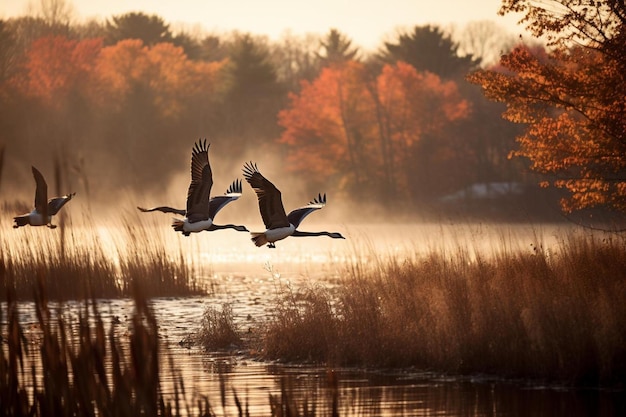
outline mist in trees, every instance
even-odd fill
[[[0,144],[5,145],[3,197],[18,190],[20,182],[29,182],[29,164],[51,168],[54,158],[63,158],[67,185],[89,199],[104,198],[109,191],[122,189],[130,193],[162,192],[173,178],[187,175],[190,144],[202,136],[211,141],[216,175],[239,176],[242,162],[251,157],[276,165],[275,169],[298,180],[307,194],[325,191],[346,202],[366,198],[392,199],[409,212],[423,207],[441,208],[441,198],[476,183],[528,181],[524,172],[507,158],[518,129],[500,118],[501,105],[487,102],[463,77],[494,52],[486,36],[476,38],[472,48],[459,46],[451,34],[436,26],[418,26],[381,45],[379,52],[368,56],[338,28],[323,34],[302,36],[286,35],[276,43],[250,33],[192,35],[184,31],[175,32],[161,17],[138,12],[82,23],[41,14],[0,21]],[[29,193],[17,198],[31,199]],[[184,189],[177,196],[184,200]]]

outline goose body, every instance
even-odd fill
[[[268,228],[265,232],[256,232],[251,234],[252,239],[256,246],[261,246],[268,243],[270,244],[270,247],[275,247],[274,242],[281,240],[293,235],[295,231],[295,225],[290,225],[286,227],[282,227],[271,229]]]
[[[71,200],[75,193],[72,193],[59,197],[52,198],[48,200],[47,193],[47,184],[42,174],[32,165],[32,172],[36,183],[35,200],[35,208],[29,213],[14,217],[14,223],[13,228],[17,228],[28,225],[33,226],[46,226],[52,229],[58,227],[52,223],[52,217],[57,214],[66,203]]]
[[[297,230],[303,219],[311,213],[324,207],[326,203],[326,195],[318,194],[318,196],[306,205],[292,211],[287,215],[284,209],[281,192],[268,180],[260,173],[255,163],[247,161],[244,165],[243,171],[244,177],[254,190],[258,198],[259,208],[266,230],[262,232],[251,232],[251,238],[257,247],[267,244],[271,248],[275,248],[275,242],[291,236],[297,237],[314,236],[326,236],[338,239],[345,239],[340,233],[323,231],[319,232],[305,232]]]
[[[234,180],[224,195],[209,198],[213,182],[211,169],[208,157],[209,144],[205,140],[196,142],[192,151],[191,170],[191,181],[188,190],[186,211],[165,206],[156,207],[151,209],[138,208],[141,212],[160,211],[166,213],[173,213],[186,216],[184,219],[174,219],[172,225],[174,230],[188,236],[192,233],[225,229],[233,229],[239,231],[249,231],[244,226],[231,224],[217,225],[213,221],[218,212],[227,204],[238,199],[242,194],[241,180]]]
[[[248,232],[248,230],[245,226],[241,225],[225,224],[227,225],[216,225],[213,221],[218,212],[227,204],[238,199],[242,194],[242,185],[241,180],[234,180],[224,195],[211,197],[209,201],[209,219],[211,220],[211,224],[207,230],[206,225],[203,221],[190,224],[191,228],[196,226],[202,230],[213,231],[211,230],[231,229]],[[144,213],[157,211],[165,213],[173,213],[183,216],[186,214],[186,210],[173,208],[168,206],[160,206],[149,208],[145,208],[138,206],[137,209]]]

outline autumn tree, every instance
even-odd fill
[[[79,41],[68,39],[64,37],[57,36],[41,38],[33,43],[22,66],[24,71],[17,81],[22,86],[24,94],[32,96],[51,106],[62,106],[70,94],[78,89],[86,90],[85,85],[88,81],[103,43],[98,39]]]
[[[182,49],[169,43],[160,43],[150,47],[137,40],[125,40],[104,48],[101,39],[74,40],[61,37],[46,37],[33,42],[25,57],[19,71],[10,80],[8,99],[13,117],[9,146],[14,156],[27,155],[31,164],[38,159],[49,161],[51,154],[61,154],[70,167],[76,170],[71,177],[98,184],[100,190],[120,183],[128,187],[162,187],[162,180],[169,172],[182,167],[172,163],[172,155],[180,155],[180,161],[186,161],[189,138],[211,135],[219,121],[218,111],[227,92],[225,62],[191,61]],[[3,115],[1,126],[8,124]]]
[[[387,153],[390,161],[385,165],[391,179],[386,188],[394,193],[398,190],[404,191],[405,195],[411,196],[426,183],[430,184],[430,188],[442,192],[448,191],[441,180],[447,175],[439,173],[430,177],[430,181],[414,181],[415,175],[428,164],[446,165],[453,159],[453,165],[459,165],[465,153],[464,149],[454,136],[447,134],[454,132],[450,127],[457,121],[467,118],[470,112],[470,104],[462,98],[455,82],[442,80],[439,76],[429,72],[420,72],[408,64],[400,61],[394,65],[386,65],[378,79],[377,100],[380,104],[379,127],[379,136],[381,145],[386,142],[386,147],[381,146],[381,154]],[[429,152],[422,146],[427,139],[433,142]],[[463,172],[460,177],[467,176]]]
[[[31,100],[35,106],[42,106],[53,112],[50,120],[58,120],[75,111],[81,113],[88,95],[82,93],[89,91],[90,79],[102,46],[101,39],[92,39],[79,41],[60,36],[42,37],[33,42],[26,54],[21,65],[21,70],[11,81],[13,87],[18,89],[25,98]],[[51,135],[52,131],[48,131],[46,135]]]
[[[478,71],[468,79],[482,86],[487,97],[507,104],[504,117],[511,121],[528,125],[526,131],[517,138],[519,146],[511,155],[528,158],[533,169],[545,176],[544,186],[551,184],[568,191],[569,197],[562,200],[562,208],[568,212],[602,205],[626,212],[626,61],[626,6],[620,1],[590,1],[555,0],[549,1],[505,0],[500,13],[519,12],[524,14],[522,21],[532,33],[547,40],[550,50],[544,53],[537,53],[522,45],[501,58],[500,68]]]
[[[61,36],[74,39],[73,27],[68,24],[54,24],[39,17],[27,16],[23,16],[6,20],[6,29],[11,33],[15,43],[15,47],[13,52],[17,55],[25,55],[34,41],[44,37]]]
[[[102,45],[101,40],[95,39],[79,41],[60,36],[48,36],[34,41],[21,59],[19,68],[7,83],[8,100],[11,104],[10,148],[13,156],[28,155],[32,164],[39,160],[48,162],[55,157],[62,157],[65,168],[72,162],[75,150],[83,148],[84,140],[89,137],[90,124],[89,97],[90,78]],[[65,169],[62,176],[69,178]]]
[[[124,151],[119,157],[121,163],[134,169],[133,176],[139,183],[154,183],[158,173],[172,169],[170,154],[180,152],[183,156],[186,148],[180,146],[179,140],[212,133],[217,119],[217,112],[227,92],[225,88],[225,61],[213,62],[193,61],[187,58],[182,49],[169,43],[161,43],[150,47],[137,40],[126,40],[102,49],[93,75],[94,89],[93,104],[107,117],[102,121],[104,129],[102,152],[109,152],[114,140],[120,150]],[[154,156],[150,163],[146,163],[146,155]]]
[[[350,62],[343,66],[324,68],[316,79],[311,82],[303,82],[302,88],[299,94],[292,93],[289,97],[290,105],[278,114],[279,124],[285,129],[279,141],[289,146],[287,161],[288,168],[311,174],[312,181],[311,187],[318,187],[330,180],[345,185],[348,181],[351,187],[357,188],[365,184],[373,175],[366,158],[371,154],[365,146],[365,132],[374,128],[375,119],[371,119],[370,102],[361,82],[364,66],[355,62]]]
[[[468,103],[461,99],[453,82],[442,82],[438,76],[430,73],[420,73],[406,63],[385,66],[372,85],[372,79],[366,64],[351,61],[325,68],[313,82],[304,84],[300,94],[291,94],[289,107],[279,114],[279,122],[285,129],[280,141],[289,146],[288,161],[290,167],[301,172],[310,172],[317,181],[316,186],[332,181],[357,195],[366,191],[386,198],[397,192],[407,201],[415,178],[415,165],[412,160],[418,143],[427,135],[438,136],[444,125],[467,116]]]

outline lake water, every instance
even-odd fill
[[[568,230],[556,225],[524,226],[504,229],[486,225],[443,226],[439,225],[397,225],[392,227],[370,226],[334,227],[346,236],[347,241],[324,238],[291,238],[277,243],[277,249],[256,248],[249,242],[247,234],[224,231],[177,239],[173,244],[177,250],[193,251],[201,280],[211,285],[212,291],[208,296],[152,299],[152,305],[157,317],[164,355],[163,366],[169,368],[168,358],[172,357],[175,372],[162,372],[164,393],[173,395],[172,376],[181,375],[185,384],[187,399],[192,400],[208,396],[217,415],[238,415],[232,394],[233,390],[245,402],[252,416],[269,415],[269,395],[280,395],[281,384],[288,384],[295,396],[317,403],[317,415],[330,415],[333,381],[336,381],[339,415],[347,416],[623,416],[625,411],[624,392],[592,389],[573,389],[555,386],[542,386],[526,381],[505,381],[485,375],[461,376],[433,374],[414,369],[398,370],[364,369],[327,369],[323,367],[285,364],[252,360],[243,351],[230,354],[206,352],[196,346],[182,346],[178,343],[198,330],[204,311],[209,307],[220,308],[225,302],[231,306],[239,328],[245,329],[270,314],[275,296],[287,285],[296,287],[313,283],[332,287],[342,282],[346,265],[357,258],[363,265],[389,256],[400,257],[431,250],[454,252],[460,248],[489,253],[495,250],[553,250]],[[132,300],[99,300],[99,308],[106,322],[117,316],[121,333],[128,328],[133,308]],[[21,317],[26,324],[36,322],[32,304],[24,301],[20,306]],[[82,303],[68,302],[63,309],[70,316],[77,315]],[[220,394],[225,384],[227,391],[226,401],[222,404]]]

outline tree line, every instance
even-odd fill
[[[526,160],[508,157],[523,129],[502,119],[505,104],[487,101],[478,87],[467,82],[466,75],[494,66],[485,60],[494,52],[484,48],[500,38],[500,51],[514,46],[511,41],[484,21],[465,34],[463,44],[437,25],[418,26],[398,34],[396,39],[382,43],[377,53],[366,54],[337,28],[318,36],[287,36],[276,43],[249,33],[193,36],[185,32],[174,33],[161,17],[135,12],[109,18],[104,23],[92,22],[78,24],[47,16],[25,16],[0,22],[0,141],[5,147],[5,171],[25,172],[23,180],[28,181],[26,166],[60,156],[66,160],[64,178],[91,198],[94,189],[160,190],[165,178],[186,169],[190,143],[201,136],[216,144],[214,153],[237,173],[244,158],[272,155],[279,171],[302,180],[307,195],[322,190],[349,198],[393,199],[409,209],[436,204],[444,197],[477,183],[537,183]],[[12,180],[4,175],[5,190]]]

